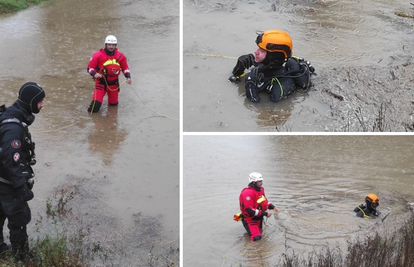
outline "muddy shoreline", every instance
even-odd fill
[[[407,64],[388,67],[346,67],[330,69],[322,69],[318,71],[318,77],[313,82],[313,86],[309,91],[310,96],[327,104],[332,108],[326,116],[331,118],[332,125],[329,125],[327,131],[364,132],[376,131],[391,132],[412,132],[414,129],[413,108],[414,104],[413,99],[414,94],[413,77],[414,69],[413,65],[408,62]]]

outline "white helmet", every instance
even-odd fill
[[[263,181],[262,175],[261,174],[257,172],[254,172],[250,174],[249,177],[249,182],[252,182]]]
[[[117,39],[116,37],[112,35],[108,35],[105,39],[105,45],[108,44],[117,44]]]

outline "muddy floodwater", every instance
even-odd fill
[[[409,100],[413,98],[412,77],[414,70],[411,64],[414,47],[414,19],[397,16],[396,12],[414,13],[413,7],[410,3],[400,0],[393,1],[379,0],[357,1],[348,0],[342,1],[331,0],[319,1],[300,0],[292,1],[222,1],[184,0],[183,57],[183,123],[184,131],[200,131],[213,132],[234,131],[247,132],[270,131],[291,131],[295,132],[316,131],[371,131],[375,130],[390,131],[413,131],[412,104]],[[257,47],[255,43],[256,30],[282,29],[289,33],[293,41],[293,54],[309,60],[316,69],[317,76],[313,80],[313,87],[307,91],[299,91],[289,98],[277,103],[271,102],[265,92],[261,93],[261,103],[252,103],[246,100],[243,81],[237,85],[227,82],[238,56],[253,52]],[[382,124],[388,126],[381,128],[374,124],[382,105],[387,106]],[[335,96],[343,97],[339,101]]]
[[[346,253],[346,241],[358,237],[363,237],[372,230],[379,228],[388,221],[396,220],[407,211],[407,203],[414,201],[413,136],[314,136],[310,135],[298,136],[294,135],[280,136],[253,136],[227,135],[225,136],[183,136],[183,146],[184,150],[183,159],[184,200],[183,219],[184,257],[183,262],[185,266],[275,266],[282,258],[282,253],[295,251],[297,255],[304,255],[313,251],[318,251],[326,245],[333,247],[339,246]],[[233,215],[239,213],[239,195],[242,189],[248,185],[248,175],[252,172],[259,172],[263,175],[266,197],[281,210],[280,214],[268,218],[263,234],[264,238],[257,242],[251,242],[241,223],[233,221]],[[364,198],[369,192],[379,195],[381,216],[375,220],[358,218],[352,209],[364,202]],[[386,221],[381,220],[388,214]]]
[[[110,1],[56,0],[13,14],[0,16],[1,49],[0,102],[10,106],[16,98],[19,88],[25,81],[35,81],[42,85],[46,92],[45,108],[37,116],[31,129],[37,152],[36,179],[34,190],[35,198],[31,203],[33,218],[29,228],[29,236],[35,238],[35,222],[45,218],[45,201],[49,198],[59,198],[62,192],[71,193],[66,207],[71,210],[70,225],[74,228],[80,226],[88,235],[88,242],[99,245],[106,260],[95,258],[97,266],[165,266],[165,262],[178,262],[179,252],[179,42],[179,1],[132,1],[128,0]],[[132,86],[123,83],[120,90],[119,106],[108,108],[105,97],[100,113],[89,115],[86,110],[93,95],[93,81],[86,71],[88,62],[92,54],[104,46],[104,39],[110,33],[118,38],[118,49],[126,55],[132,76]],[[126,81],[122,74],[119,81]],[[50,231],[44,228],[39,231]]]

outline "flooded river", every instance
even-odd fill
[[[75,194],[68,204],[76,216],[70,218],[73,225],[79,224],[90,231],[90,242],[101,244],[108,258],[104,266],[136,266],[137,261],[147,260],[149,252],[163,256],[153,260],[152,266],[158,266],[170,260],[178,262],[179,230],[179,21],[179,1],[107,1],[55,0],[14,14],[1,16],[0,21],[1,45],[0,101],[8,105],[12,104],[21,85],[26,81],[36,81],[44,87],[47,95],[44,108],[31,128],[37,151],[35,199],[31,202],[33,221],[29,226],[29,236],[34,237],[34,222],[44,216],[45,200],[54,196],[56,190],[63,188]],[[121,86],[119,106],[108,108],[105,100],[100,113],[89,115],[86,111],[93,95],[93,81],[86,71],[88,61],[93,53],[104,46],[104,39],[110,33],[118,38],[118,49],[126,55],[132,75],[132,86],[125,83]],[[125,80],[121,74],[121,82]]]
[[[323,71],[343,67],[383,67],[399,65],[412,61],[414,19],[396,16],[395,12],[402,11],[412,14],[412,5],[402,0],[391,1],[379,0],[357,1],[348,0],[342,1],[331,0],[321,1],[300,0],[292,1],[222,1],[184,0],[183,61],[183,86],[184,110],[183,125],[185,131],[205,131],[212,132],[235,131],[292,131],[297,132],[329,130],[331,109],[330,103],[323,102],[310,96],[308,92],[299,92],[287,99],[277,103],[271,102],[264,91],[260,104],[247,101],[243,81],[237,85],[227,82],[238,56],[253,52],[257,48],[255,41],[257,30],[281,29],[289,33],[293,41],[293,54],[308,59],[321,75],[315,77],[313,90],[321,90],[326,87],[318,87],[318,80],[331,78],[323,75]],[[370,75],[381,79],[389,71],[379,72],[370,71]],[[327,75],[334,75],[331,70]]]
[[[183,136],[184,208],[183,212],[184,266],[275,266],[281,258],[282,253],[294,250],[299,256],[320,249],[329,244],[332,248],[337,245],[346,252],[346,241],[361,236],[381,224],[381,217],[374,220],[357,218],[353,209],[364,201],[366,194],[373,193],[379,195],[381,216],[391,213],[386,221],[399,216],[407,211],[407,202],[414,202],[413,136],[322,136],[303,135],[271,136],[258,135],[254,136],[227,135],[222,136]],[[263,174],[265,191],[269,200],[283,211],[277,215],[268,218],[264,231],[264,239],[252,243],[240,222],[233,221],[233,215],[239,213],[238,197],[242,189],[248,185],[248,174],[255,171]]]

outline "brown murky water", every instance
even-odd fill
[[[267,136],[263,135],[249,136],[232,135],[218,136],[187,136],[183,137],[183,155],[184,207],[183,212],[184,266],[276,266],[286,249],[292,249],[299,255],[320,249],[326,244],[330,244],[332,248],[337,245],[346,250],[346,241],[356,237],[381,224],[382,217],[376,220],[357,218],[353,210],[356,205],[363,203],[366,195],[372,192],[380,197],[380,210],[383,217],[391,211],[386,221],[406,211],[406,201],[414,202],[413,136],[317,136],[307,135]],[[248,174],[254,171],[262,172],[267,197],[283,211],[277,215],[268,218],[263,240],[251,243],[241,223],[233,221],[233,215],[239,213],[238,200],[240,192],[248,183]]]
[[[99,242],[110,251],[111,264],[118,266],[135,266],[138,259],[147,259],[151,245],[154,256],[159,252],[169,257],[170,248],[178,248],[179,244],[179,25],[179,1],[107,1],[56,0],[33,8],[0,18],[0,34],[5,37],[0,40],[0,55],[2,59],[0,79],[1,88],[0,101],[9,105],[16,99],[18,90],[25,81],[36,81],[45,88],[47,95],[44,109],[37,117],[32,129],[34,139],[37,144],[36,186],[34,190],[36,198],[31,204],[33,212],[33,221],[37,220],[45,207],[45,199],[52,196],[56,187],[76,188],[75,198],[70,202],[71,207],[82,216],[82,224],[91,229],[92,242]],[[133,80],[132,87],[124,83],[121,88],[119,108],[108,108],[105,102],[100,113],[91,116],[85,112],[93,94],[93,81],[86,71],[87,64],[93,52],[104,46],[104,37],[113,33],[118,39],[118,48],[127,56]],[[178,249],[175,253],[177,262]],[[164,261],[161,256],[159,262]]]
[[[235,85],[227,82],[238,56],[252,52],[256,49],[255,38],[255,31],[277,28],[285,30],[291,35],[293,42],[293,54],[311,61],[317,70],[348,66],[388,66],[411,62],[413,48],[414,19],[398,17],[393,13],[400,11],[412,12],[412,6],[404,0],[391,1],[381,0],[357,1],[303,1],[220,1],[216,1],[184,0],[183,61],[183,123],[184,131],[220,132],[225,131],[293,131],[298,132],[327,130],[325,126],[330,124],[330,106],[309,96],[307,92],[299,92],[287,99],[275,104],[263,93],[261,104],[248,102],[245,98],[244,84]],[[318,75],[315,79],[325,79]],[[384,74],[371,73],[375,76]]]

